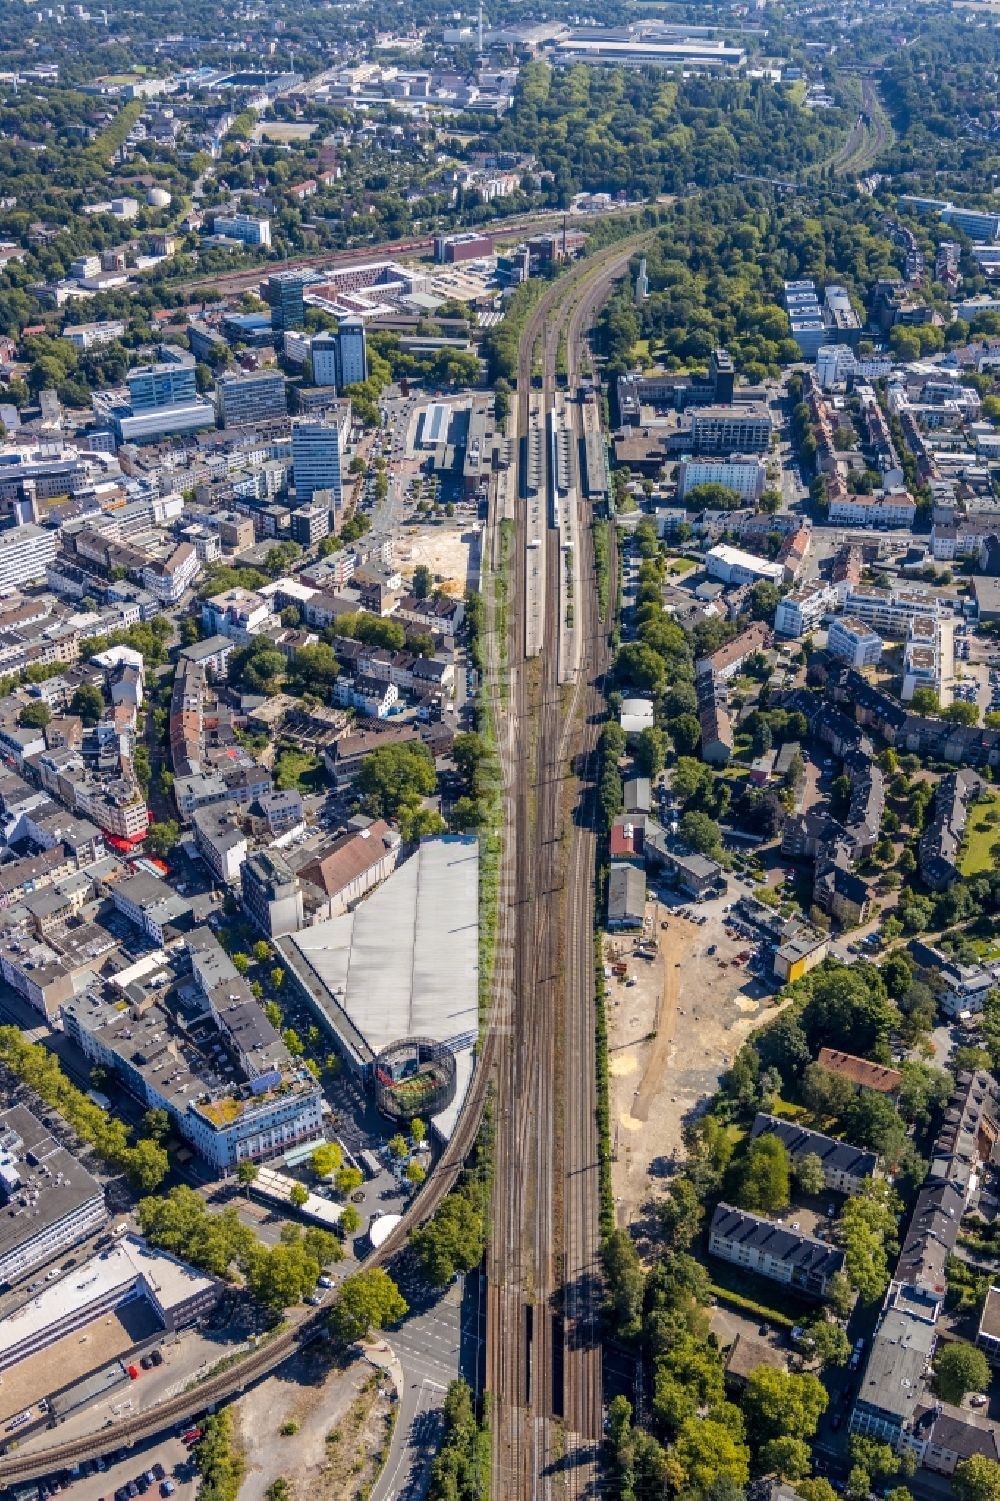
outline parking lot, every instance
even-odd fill
[[[151,1498],[173,1496],[178,1501],[193,1501],[198,1485],[198,1474],[191,1450],[177,1434],[128,1450],[112,1450],[98,1461],[88,1462],[78,1474],[64,1470],[41,1484],[38,1493],[41,1500],[64,1491],[72,1494],[73,1501],[129,1501],[135,1497],[148,1494]]]

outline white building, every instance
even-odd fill
[[[909,702],[918,687],[927,687],[940,697],[944,673],[944,646],[941,620],[919,615],[911,618],[908,625],[907,638],[904,646],[903,679],[901,697],[904,702]]]
[[[271,228],[269,219],[242,215],[232,216],[215,216],[213,223],[214,233],[238,240],[250,246],[271,247]]]
[[[298,501],[311,501],[315,490],[330,490],[333,494],[336,507],[342,506],[344,489],[344,465],[350,429],[350,416],[348,410],[320,421],[297,421],[293,427],[292,436],[293,480]]]
[[[832,621],[828,631],[827,648],[831,655],[855,668],[859,668],[876,664],[880,661],[884,643],[878,634],[860,620],[849,616],[842,616]]]
[[[900,491],[876,496],[853,496],[832,500],[829,507],[828,523],[833,525],[897,527],[912,527],[916,514],[916,504],[907,492]]]
[[[831,585],[819,580],[792,590],[780,600],[775,612],[774,628],[777,633],[788,637],[799,638],[818,625],[825,614],[836,608],[838,601],[837,590]]]
[[[928,590],[901,586],[890,590],[857,587],[847,592],[844,602],[845,614],[855,617],[884,636],[901,637],[907,635],[910,621],[915,615],[937,620],[939,613],[939,600]]]
[[[778,585],[782,583],[784,575],[783,566],[760,557],[725,544],[719,544],[706,554],[706,566],[709,577],[734,585],[750,584],[763,580]]]
[[[197,549],[187,541],[180,543],[167,560],[150,563],[143,568],[143,586],[163,605],[173,605],[178,602],[201,570]]]
[[[0,597],[24,584],[45,578],[47,566],[55,560],[57,533],[28,523],[0,533]]]
[[[236,586],[202,602],[201,617],[203,626],[210,635],[223,636],[240,645],[247,645],[253,637],[278,621],[273,611],[271,600],[258,593]]]
[[[684,500],[691,490],[701,485],[710,483],[724,486],[751,502],[755,502],[763,492],[766,485],[767,471],[765,461],[755,456],[734,455],[726,459],[694,458],[685,455],[678,466],[677,483],[678,498]]]

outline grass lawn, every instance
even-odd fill
[[[960,860],[960,868],[963,875],[970,876],[995,868],[996,861],[993,851],[994,844],[1000,839],[1000,822],[986,821],[994,813],[1000,814],[1000,793],[996,793],[975,803],[970,810]]]
[[[688,558],[672,558],[667,560],[666,567],[667,574],[678,575],[683,575],[695,569],[699,566],[695,560]]]
[[[303,793],[320,791],[325,784],[325,776],[323,762],[309,753],[286,746],[279,751],[275,764],[275,786],[280,790],[296,789]]]

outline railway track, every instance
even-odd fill
[[[509,706],[505,712],[496,693],[496,636],[489,641],[509,839],[501,890],[494,1010],[457,1132],[411,1210],[365,1266],[388,1266],[404,1249],[411,1231],[429,1219],[453,1185],[475,1141],[490,1081],[496,1079],[498,1099],[498,1166],[490,1270],[490,1384],[496,1399],[495,1433],[509,1435],[509,1457],[494,1467],[502,1496],[536,1494],[536,1479],[562,1459],[558,1423],[565,1406],[591,1465],[601,1433],[600,1351],[597,1336],[597,1159],[594,1120],[592,913],[593,834],[586,813],[572,827],[569,857],[562,850],[563,820],[590,803],[588,779],[578,793],[568,787],[567,756],[579,752],[590,769],[596,742],[596,686],[607,647],[597,621],[589,528],[580,527],[586,555],[584,598],[578,603],[586,622],[582,673],[566,705],[556,677],[559,548],[548,545],[546,649],[532,678],[524,661],[524,547],[515,545]],[[115,1448],[140,1443],[226,1402],[267,1376],[324,1327],[322,1311],[283,1331],[237,1364],[141,1413],[90,1434],[33,1452],[0,1455],[0,1486],[37,1479]],[[642,236],[603,250],[545,291],[525,332],[519,387],[519,432],[526,433],[532,350],[543,339],[544,397],[551,404],[559,333],[566,319],[578,344]],[[563,1344],[566,1247],[588,1274],[572,1288],[569,1316],[575,1342],[558,1392],[553,1384],[553,1338]],[[562,1494],[583,1495],[583,1470],[568,1469],[575,1486]],[[578,370],[579,349],[570,349],[571,369]],[[583,828],[590,850],[576,842]]]
[[[262,262],[252,267],[229,273],[197,276],[170,283],[168,289],[193,292],[206,288],[226,295],[258,286],[268,275],[287,270],[350,265],[394,256],[432,250],[437,232],[392,241],[290,257],[279,261]],[[494,219],[479,225],[460,226],[453,232],[490,234],[496,239],[505,240],[512,236],[524,236],[559,229],[563,216],[558,210],[544,214],[527,217],[521,215],[506,219]],[[627,211],[620,209],[594,215],[595,218],[606,218],[634,212],[634,208]],[[573,225],[579,228],[579,218]]]
[[[581,516],[580,671],[570,686],[560,686],[558,654],[561,552],[551,513],[543,537],[545,576],[543,646],[539,657],[528,660],[525,505],[518,500],[510,650],[511,685],[504,769],[511,823],[512,901],[504,923],[511,991],[500,1008],[508,1022],[497,1030],[497,1153],[489,1275],[486,1381],[492,1394],[494,1494],[499,1497],[582,1496],[595,1492],[603,1416],[599,1327],[599,1203],[593,963],[593,883],[596,848],[593,789],[602,677],[607,665],[607,635],[598,622],[590,529]],[[545,292],[523,332],[518,380],[518,436],[524,463],[531,412],[536,345],[541,347],[541,423],[555,404],[558,345],[565,332],[575,437],[582,436],[582,414],[576,397],[587,331],[643,235],[600,252]]]

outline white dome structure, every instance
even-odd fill
[[[167,207],[171,202],[171,194],[163,188],[154,187],[149,190],[147,194],[146,201],[149,206],[160,208]]]

